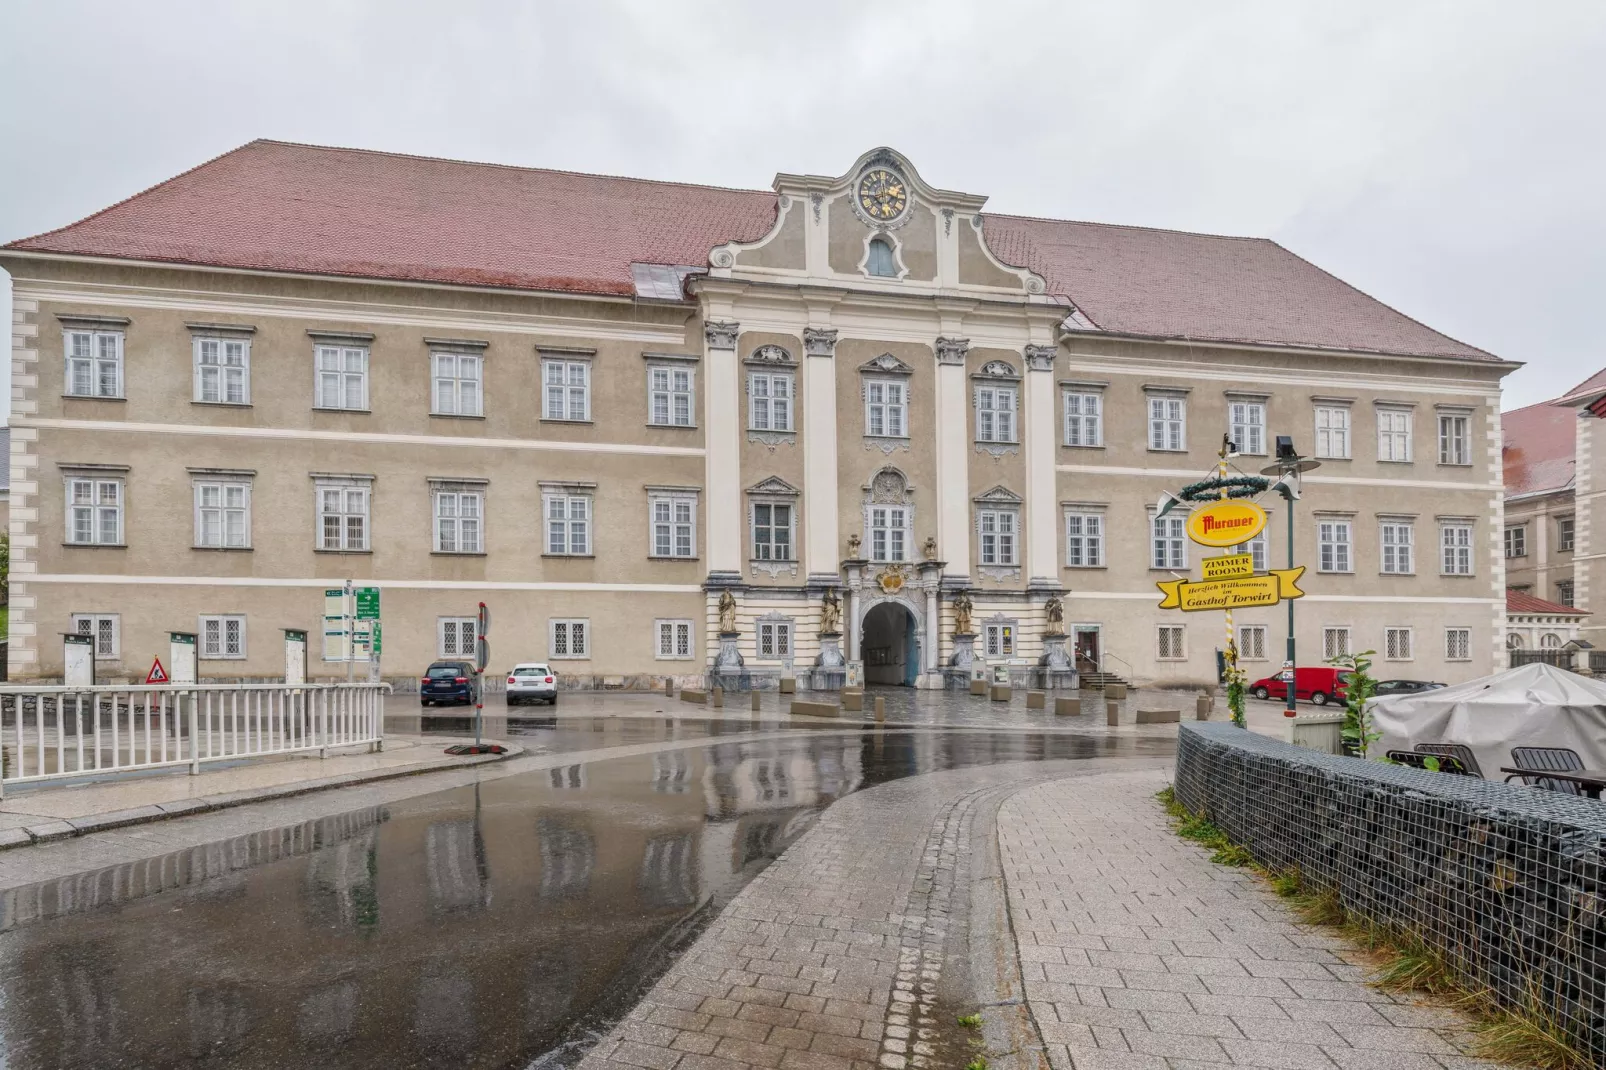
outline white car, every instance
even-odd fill
[[[555,706],[557,698],[556,673],[543,663],[519,663],[507,674],[506,695],[506,704],[510,707],[529,701],[543,701]]]

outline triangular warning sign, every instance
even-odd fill
[[[145,684],[165,684],[169,682],[169,677],[158,656],[153,659],[153,664],[145,680]]]

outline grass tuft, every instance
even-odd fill
[[[961,1016],[956,1019],[957,1024],[964,1028],[974,1030],[981,1029],[983,1022],[982,1016],[978,1013]]]
[[[967,1064],[965,1070],[988,1070],[989,1064],[987,1058],[983,1055],[977,1055],[970,1060]]]

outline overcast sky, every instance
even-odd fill
[[[1596,2],[1170,3],[896,3],[559,3],[261,2],[144,3],[8,0],[0,19],[0,242],[60,226],[256,137],[765,189],[776,171],[840,174],[862,150],[884,143],[905,152],[933,185],[987,195],[992,211],[1269,237],[1431,326],[1528,366],[1507,379],[1507,408],[1551,397],[1606,364],[1600,308],[1606,288],[1606,4]]]

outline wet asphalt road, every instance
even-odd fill
[[[26,1070],[62,1067],[567,1067],[635,1001],[732,895],[809,827],[821,809],[852,791],[907,776],[963,766],[1040,759],[1166,754],[1173,741],[1032,732],[791,732],[753,743],[719,740],[748,726],[644,718],[518,727],[519,740],[565,752],[612,744],[707,736],[708,745],[558,767],[426,795],[321,821],[313,832],[219,847],[234,854],[166,892],[95,910],[59,900],[41,919],[0,931],[0,1068]]]

